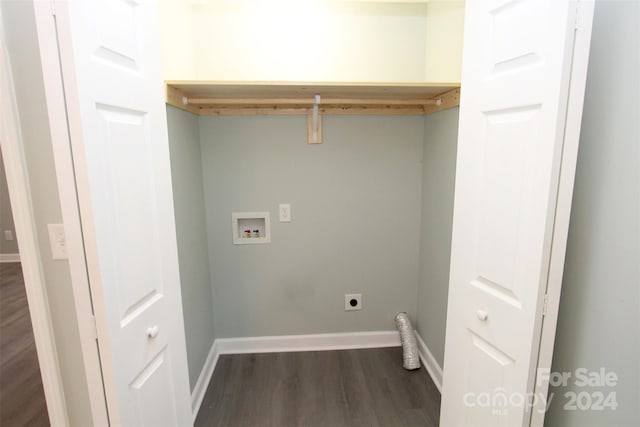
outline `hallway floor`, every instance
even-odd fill
[[[354,350],[228,355],[220,356],[196,420],[195,426],[430,426],[438,426],[439,420],[440,394],[423,366],[414,372],[402,369],[402,348],[390,348]]]
[[[20,263],[0,263],[0,426],[4,427],[25,426],[48,426],[49,422],[29,312],[25,290],[24,280]]]

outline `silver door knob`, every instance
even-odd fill
[[[488,317],[488,313],[484,310],[479,309],[476,313],[479,320],[484,321],[486,321]]]
[[[151,339],[155,338],[158,334],[159,330],[157,325],[155,325],[148,328],[147,329],[147,336],[150,340]]]

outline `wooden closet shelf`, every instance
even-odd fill
[[[166,85],[166,103],[199,115],[307,115],[313,112],[316,94],[320,95],[319,114],[417,115],[426,114],[454,107],[459,105],[459,83],[319,83],[261,82],[212,82],[168,81]]]

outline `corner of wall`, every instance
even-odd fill
[[[459,108],[454,108],[425,116],[422,194],[422,222],[420,242],[420,270],[419,274],[417,322],[416,328],[437,362],[442,365],[444,357],[444,344],[446,332],[446,318],[453,209],[457,138]]]
[[[463,36],[464,28],[465,0],[440,0],[428,2],[427,7],[427,19],[425,55],[425,82],[461,82]]]
[[[158,5],[160,34],[161,38],[163,78],[167,80],[196,80],[194,37],[192,27],[192,1],[160,0]]]
[[[167,116],[174,204],[184,321],[190,384],[193,391],[203,368],[207,362],[215,338],[211,275],[209,267],[209,260],[204,196],[202,178],[200,143],[198,120],[198,116],[171,106],[167,106]]]

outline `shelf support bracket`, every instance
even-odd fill
[[[321,144],[322,140],[321,117],[319,113],[319,107],[321,100],[321,96],[318,94],[316,94],[314,100],[313,109],[308,115],[307,122],[308,120],[308,144]]]

